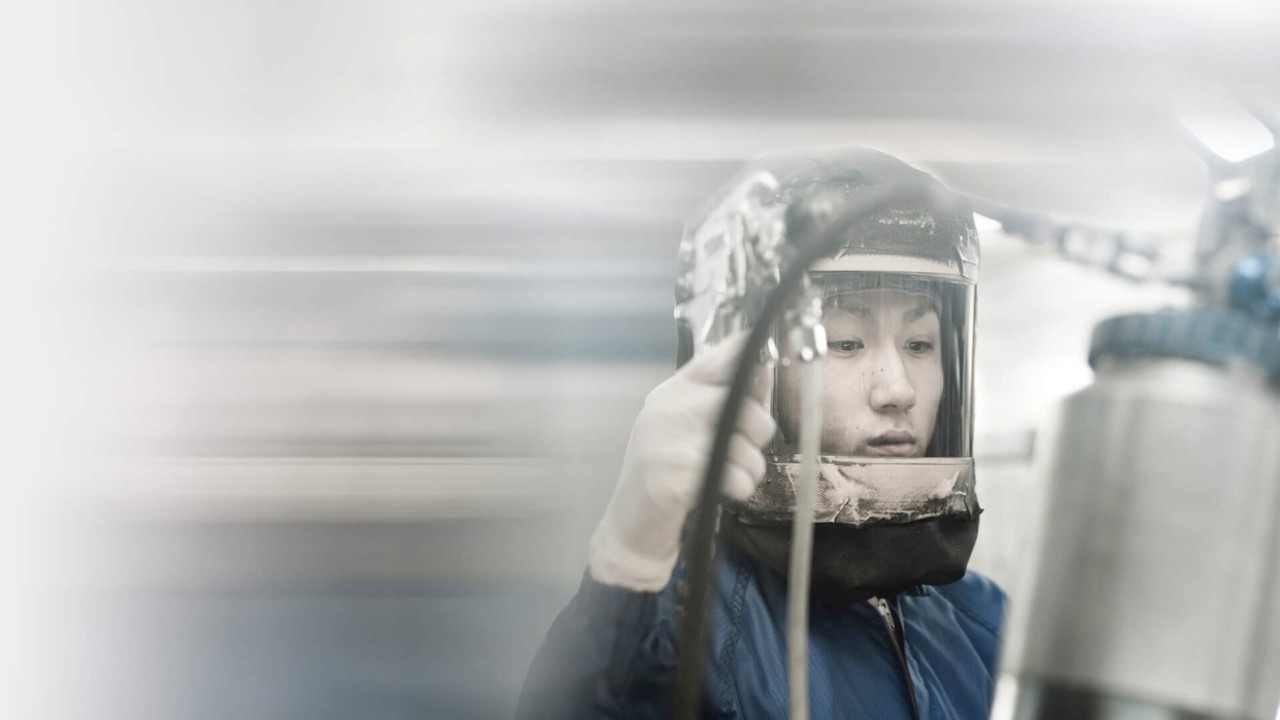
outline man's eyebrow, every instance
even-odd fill
[[[905,311],[903,315],[903,323],[910,323],[936,311],[931,300],[925,300],[916,306]]]

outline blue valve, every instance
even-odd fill
[[[1228,300],[1231,307],[1244,312],[1255,318],[1268,323],[1274,323],[1280,319],[1280,286],[1273,286],[1272,279],[1274,260],[1264,252],[1251,252],[1241,257],[1232,268],[1228,286]]]

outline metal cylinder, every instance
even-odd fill
[[[1038,442],[1036,480],[1041,489],[1033,564],[1022,588],[1015,589],[995,718],[1098,718],[1275,720],[1280,699],[1280,394],[1265,372],[1247,363],[1213,364],[1187,359],[1132,356],[1101,360],[1094,384],[1067,399]]]

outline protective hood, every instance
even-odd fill
[[[874,189],[909,183],[925,183],[936,191],[928,202],[888,207],[848,225],[841,249],[809,270],[810,297],[822,301],[823,358],[823,418],[813,572],[813,593],[843,600],[893,593],[914,584],[950,582],[962,575],[976,536],[978,513],[971,451],[974,302],[978,252],[972,214],[930,177],[885,154],[858,148],[827,153],[772,156],[752,163],[694,217],[680,246],[676,314],[682,359],[753,323],[795,249],[822,233],[847,203]],[[778,354],[796,329],[783,320],[775,328],[771,350],[769,407],[780,429],[769,451],[766,478],[747,502],[727,502],[720,534],[750,555],[785,574],[798,474],[798,361]]]

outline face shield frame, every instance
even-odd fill
[[[825,335],[829,345],[837,341],[825,314],[843,298],[858,298],[861,294],[880,292],[927,298],[938,319],[938,348],[941,389],[928,441],[920,457],[972,457],[973,347],[976,289],[972,280],[940,273],[902,273],[818,270],[809,273],[810,283],[823,302]],[[786,417],[779,401],[779,389],[789,385],[779,376],[792,370],[796,363],[779,362],[770,369],[772,393],[766,404],[778,422],[780,430],[769,450],[772,455],[787,456],[797,452],[795,421]],[[782,323],[775,323],[773,338],[778,347],[785,347],[787,330]],[[823,445],[823,455],[855,457],[853,453]],[[839,361],[829,355],[821,362],[834,363]],[[893,319],[874,317],[878,324]],[[861,403],[863,398],[849,398],[850,403]]]
[[[687,226],[679,249],[675,315],[679,341],[677,364],[727,336],[755,325],[764,302],[801,248],[834,232],[831,254],[809,266],[807,276],[814,280],[846,273],[929,280],[951,290],[939,293],[940,324],[951,329],[946,355],[943,408],[948,408],[922,457],[886,458],[823,453],[820,496],[814,522],[848,524],[908,522],[916,518],[944,515],[975,517],[979,511],[973,490],[972,401],[974,290],[979,254],[971,211],[928,175],[874,150],[853,149],[822,157],[790,155],[768,157],[750,165],[703,206]],[[745,503],[726,501],[725,510],[751,524],[790,522],[799,459],[784,436],[766,455],[768,471],[756,494]],[[845,210],[869,194],[916,184],[927,190],[915,199],[891,202],[870,213],[854,217]],[[789,323],[779,319],[762,362],[778,361]],[[775,397],[768,408],[777,415]]]
[[[948,264],[916,257],[862,254],[823,261],[808,273],[811,292],[824,299],[824,308],[833,300],[880,292],[927,298],[938,319],[938,346],[941,386],[929,438],[922,452],[903,457],[857,454],[847,446],[833,447],[825,442],[820,452],[817,497],[813,522],[858,526],[885,523],[902,523],[947,516],[976,517],[980,511],[976,497],[972,449],[974,332],[976,296],[976,282]],[[755,494],[745,501],[726,501],[726,509],[744,523],[754,525],[792,522],[802,462],[796,445],[794,416],[790,418],[778,393],[788,385],[780,377],[796,368],[798,361],[782,361],[765,370],[772,374],[772,391],[766,405],[779,424],[779,433],[766,453],[767,471]],[[847,399],[857,420],[877,419],[866,387],[860,387]],[[824,381],[824,429],[834,420],[829,413],[842,402],[829,382]],[[785,348],[789,324],[782,320],[773,326],[774,343]],[[812,362],[841,363],[828,355]],[[857,372],[876,371],[873,366]]]

